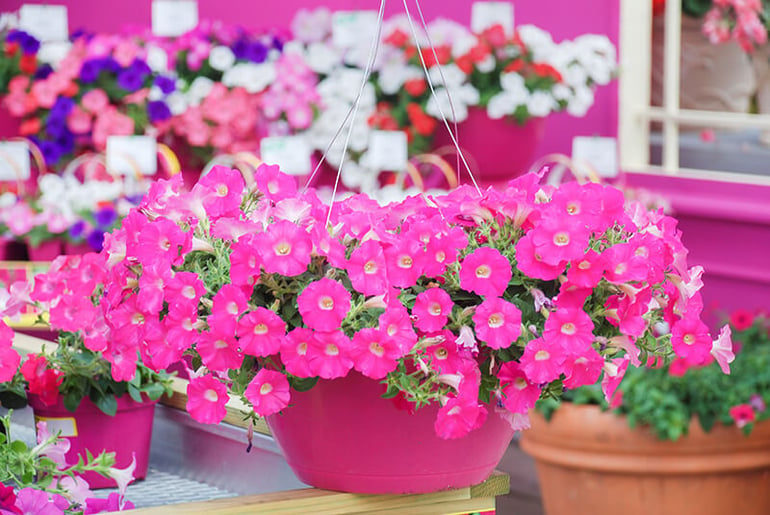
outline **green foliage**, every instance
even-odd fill
[[[765,316],[757,316],[750,327],[737,332],[733,327],[733,340],[737,349],[735,361],[730,365],[731,375],[724,374],[717,363],[690,369],[683,375],[676,375],[676,365],[659,368],[629,368],[620,386],[622,393],[622,404],[612,411],[626,418],[631,427],[649,426],[660,439],[676,440],[687,434],[692,419],[696,418],[703,429],[708,432],[717,424],[731,425],[735,422],[730,413],[731,408],[741,405],[753,405],[756,422],[770,417],[770,411],[763,407],[770,404],[770,320]],[[563,399],[575,404],[595,404],[609,409],[598,384],[564,392]],[[558,402],[553,400],[540,400],[537,407],[548,419],[558,408]],[[749,422],[743,429],[750,432],[753,424]]]

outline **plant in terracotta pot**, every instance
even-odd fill
[[[533,418],[533,429],[523,436],[521,448],[534,456],[537,462],[545,508],[548,513],[611,513],[620,510],[626,513],[661,513],[737,511],[760,514],[770,511],[770,496],[765,492],[764,479],[770,471],[770,427],[765,420],[770,417],[766,404],[770,399],[770,322],[767,315],[738,310],[730,318],[736,358],[728,368],[715,362],[692,367],[678,359],[662,367],[629,370],[608,406],[597,386],[588,386],[566,392],[561,405],[553,400],[541,401],[539,414]],[[572,439],[561,443],[556,439],[570,431]],[[608,495],[608,490],[624,491],[623,497]],[[569,476],[574,479],[567,485],[560,481]],[[636,506],[639,497],[646,500],[643,506]]]
[[[65,456],[70,444],[66,439],[49,431],[45,421],[38,422],[37,443],[31,447],[25,441],[13,438],[12,411],[0,418],[0,499],[0,512],[12,515],[28,513],[69,514],[97,513],[133,509],[133,504],[125,498],[126,487],[133,480],[132,469],[122,470],[114,467],[114,454],[103,452],[95,456],[82,457],[75,463],[67,463]],[[93,473],[118,481],[119,491],[109,495],[107,499],[96,498],[80,475],[86,472]]]
[[[159,369],[188,355],[194,371],[188,389],[188,411],[195,420],[216,424],[224,418],[228,392],[242,398],[257,416],[265,416],[289,462],[301,479],[317,487],[363,492],[417,492],[472,485],[485,479],[505,451],[514,430],[528,427],[528,412],[538,398],[602,379],[610,396],[634,356],[679,355],[689,363],[702,363],[713,354],[724,363],[730,341],[713,342],[706,331],[689,340],[654,333],[653,324],[665,320],[676,329],[699,326],[698,270],[688,270],[674,219],[632,205],[625,209],[622,192],[606,185],[569,183],[557,188],[541,186],[535,173],[517,179],[504,191],[481,191],[465,186],[446,195],[413,197],[383,207],[361,194],[328,206],[312,190],[298,191],[294,179],[265,164],[256,169],[255,184],[247,184],[239,172],[216,166],[186,193],[179,177],[155,183],[145,199],[105,241],[98,272],[87,274],[94,303],[86,311],[94,319],[84,335],[86,346],[97,341],[118,379],[133,380],[136,355]],[[53,291],[59,316],[51,322],[74,329],[83,325],[78,297]],[[54,285],[82,278],[82,266],[59,266],[44,284]]]
[[[107,349],[107,342],[99,337],[97,315],[100,308],[91,300],[100,294],[96,287],[105,273],[104,256],[92,253],[80,256],[59,257],[52,263],[49,273],[37,275],[30,283],[19,282],[10,286],[11,296],[4,292],[3,316],[14,316],[26,305],[31,304],[40,315],[39,322],[59,332],[58,341],[36,353],[21,357],[11,346],[14,333],[3,322],[0,349],[0,399],[4,407],[15,408],[30,404],[37,420],[47,420],[52,430],[60,431],[70,444],[67,460],[72,463],[89,453],[96,454],[105,449],[116,453],[117,466],[126,467],[135,461],[137,479],[146,476],[155,403],[162,395],[171,393],[169,376],[148,359],[142,360],[137,356],[112,354]],[[114,486],[115,482],[87,472],[85,477],[93,487]]]

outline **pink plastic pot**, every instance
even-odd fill
[[[85,457],[86,449],[95,455],[105,450],[116,453],[116,468],[126,468],[132,463],[132,455],[136,457],[135,478],[142,479],[147,476],[154,412],[157,401],[137,403],[127,395],[118,398],[118,409],[114,418],[105,414],[87,398],[83,399],[74,414],[65,408],[61,398],[54,406],[44,406],[37,396],[29,395],[29,402],[33,409],[36,422],[45,420],[51,433],[61,430],[61,434],[69,440],[71,447],[66,456],[68,465],[77,462],[78,455]],[[89,472],[82,475],[92,488],[107,488],[116,486],[115,482],[96,473]]]
[[[91,252],[95,252],[93,248],[87,243],[78,243],[78,244],[67,241],[64,244],[64,253],[67,255],[81,255],[86,254]]]
[[[458,124],[458,142],[469,165],[477,180],[484,186],[493,186],[502,184],[528,171],[536,157],[536,153],[544,137],[546,118],[531,118],[522,125],[511,119],[505,118],[496,120],[490,119],[483,108],[474,107],[469,109],[468,119]],[[454,145],[444,126],[440,124],[434,142],[434,149],[438,151],[445,149],[449,152],[456,153]],[[460,174],[464,183],[471,183],[464,166]],[[454,163],[454,158],[449,157],[449,162]]]
[[[317,488],[358,493],[385,494],[423,493],[470,486],[484,481],[500,461],[513,435],[511,425],[492,409],[484,425],[463,438],[443,441],[434,432],[434,421],[438,408],[433,406],[419,410],[413,414],[397,407],[393,401],[381,397],[384,386],[353,371],[347,377],[331,381],[321,380],[310,391],[299,393],[293,391],[290,406],[283,413],[268,417],[267,422],[288,463],[300,480]]]
[[[30,261],[52,261],[63,253],[63,246],[61,240],[50,240],[42,242],[38,247],[28,243],[28,256]]]

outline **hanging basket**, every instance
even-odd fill
[[[484,425],[461,439],[444,440],[435,435],[434,424],[438,407],[433,405],[412,413],[399,407],[393,400],[381,398],[385,386],[352,371],[344,379],[320,380],[316,386],[307,392],[292,394],[292,406],[281,414],[269,416],[267,421],[288,463],[301,481],[318,488],[356,493],[385,494],[427,493],[446,489],[466,487],[483,482],[499,463],[513,435],[511,424],[492,407]]]
[[[135,455],[136,459],[135,479],[142,479],[147,476],[154,412],[157,401],[136,402],[127,395],[117,398],[118,408],[116,415],[112,417],[104,413],[87,398],[83,399],[74,414],[65,408],[61,396],[53,406],[45,406],[37,396],[29,395],[29,404],[33,407],[35,422],[46,421],[50,433],[54,434],[58,431],[69,441],[71,446],[66,458],[68,464],[76,463],[79,455],[85,458],[86,450],[96,455],[104,450],[116,453],[116,468],[124,468],[129,467]],[[91,488],[109,488],[117,486],[114,481],[93,472],[87,472],[82,476],[89,484]]]

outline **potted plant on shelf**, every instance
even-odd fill
[[[99,334],[98,305],[93,304],[92,299],[99,296],[98,286],[105,276],[105,255],[91,254],[56,258],[48,273],[37,275],[26,287],[19,283],[11,287],[15,300],[4,305],[3,316],[15,316],[25,304],[31,304],[40,315],[39,322],[44,324],[43,313],[51,329],[59,331],[58,341],[49,349],[44,347],[40,353],[28,354],[22,359],[11,346],[14,332],[3,323],[0,353],[0,399],[4,407],[32,406],[36,419],[47,421],[52,430],[57,431],[71,443],[66,459],[73,463],[88,453],[97,454],[103,450],[115,452],[117,466],[126,467],[136,459],[136,478],[144,478],[147,470],[155,404],[162,395],[171,393],[169,376],[149,359],[108,352],[106,341]],[[86,473],[85,477],[93,487],[114,486],[114,482],[94,474]]]
[[[97,344],[112,365],[113,378],[132,381],[136,356],[159,369],[190,354],[193,373],[188,389],[188,410],[194,419],[213,424],[223,420],[228,391],[243,398],[257,415],[266,417],[288,461],[303,481],[322,488],[364,492],[419,492],[471,485],[485,479],[505,451],[514,430],[529,426],[527,414],[538,398],[602,379],[610,396],[632,359],[675,352],[689,363],[702,363],[712,355],[725,363],[730,341],[713,342],[706,331],[683,340],[653,333],[653,325],[664,320],[678,331],[699,323],[699,275],[686,267],[685,252],[672,218],[635,206],[626,211],[620,190],[596,184],[541,187],[535,173],[516,179],[504,192],[475,190],[466,186],[444,196],[414,197],[382,207],[361,194],[327,207],[312,190],[297,191],[295,180],[264,164],[255,172],[255,184],[246,184],[239,172],[216,166],[186,193],[180,177],[155,183],[140,207],[125,218],[121,228],[106,237],[97,272],[89,275],[87,314],[92,318],[84,337],[86,346]],[[52,323],[73,331],[83,325],[82,299],[53,289],[58,312]],[[44,284],[52,286],[83,280],[82,265],[55,269]]]
[[[765,420],[770,416],[765,404],[770,400],[770,321],[765,313],[755,316],[745,311],[737,311],[731,318],[736,357],[729,370],[715,363],[690,368],[679,359],[658,369],[629,369],[609,407],[595,387],[586,387],[566,392],[562,403],[541,400],[539,413],[533,416],[532,429],[524,434],[520,444],[536,461],[544,505],[548,514],[661,513],[711,513],[736,512],[759,515],[770,512],[770,497],[766,490],[766,478],[770,470],[770,427]]]
[[[68,514],[79,515],[132,509],[134,505],[125,498],[126,488],[133,479],[131,467],[123,470],[114,467],[114,454],[103,452],[95,456],[82,457],[75,463],[67,463],[65,456],[70,444],[67,440],[49,431],[45,421],[38,422],[37,445],[29,447],[25,441],[13,437],[11,421],[12,411],[0,418],[0,511],[5,514],[18,515],[29,513]],[[96,498],[80,475],[87,472],[117,481],[119,491],[110,494],[106,499]]]

